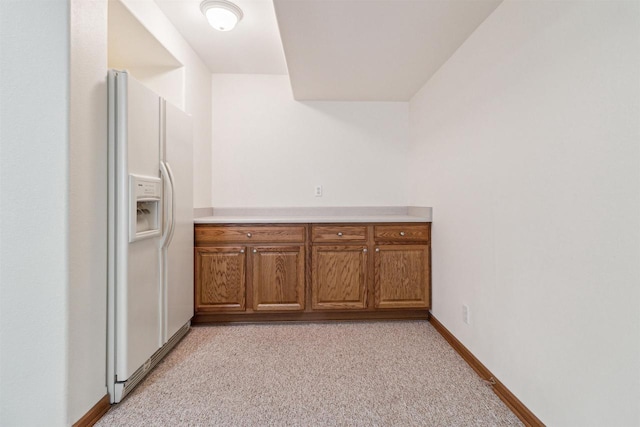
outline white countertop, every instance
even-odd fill
[[[201,216],[194,219],[194,224],[243,224],[266,223],[375,223],[386,222],[390,223],[415,222],[432,222],[432,208],[414,207],[340,207],[336,208],[324,207],[316,208],[213,208],[213,215]]]
[[[199,224],[216,224],[237,223],[241,224],[260,223],[373,223],[388,222],[392,223],[413,222],[431,222],[429,218],[405,215],[389,215],[367,216],[217,216],[213,216],[203,217],[194,219],[194,223]]]

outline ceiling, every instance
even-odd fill
[[[214,73],[289,74],[294,97],[299,100],[396,101],[408,101],[503,0],[232,0],[244,11],[244,18],[232,32],[219,32],[209,27],[199,8],[200,0],[154,0]]]
[[[199,7],[201,0],[155,0],[156,3],[200,57],[212,73],[251,74],[288,74],[274,11],[272,0],[233,0],[243,11],[244,16],[233,31],[221,32],[210,27]]]
[[[297,100],[357,100],[408,101],[499,4],[501,0],[305,0],[274,0],[279,25],[294,95]]]

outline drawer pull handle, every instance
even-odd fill
[[[343,234],[342,232],[338,232],[337,234],[340,238],[341,236],[342,238]]]
[[[380,249],[378,248],[375,249],[376,252],[380,252]]]
[[[405,236],[405,232],[403,231],[401,231],[400,234],[400,236]]]
[[[364,248],[363,251],[363,253],[367,253],[368,252],[367,248]]]
[[[252,234],[251,233],[247,233],[247,237],[250,238],[252,237]]]
[[[246,250],[242,249],[240,251],[241,254],[245,253],[245,251]]]
[[[252,253],[253,251],[253,253],[257,253],[257,249],[253,249]]]

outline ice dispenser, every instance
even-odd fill
[[[162,186],[160,178],[140,176],[131,174],[129,177],[130,189],[129,238],[129,242],[133,242],[139,240],[161,235],[161,218]]]

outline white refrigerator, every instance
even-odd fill
[[[134,79],[125,71],[110,70],[108,75],[109,97],[109,209],[108,240],[109,244],[107,384],[112,403],[118,403],[188,331],[193,313],[193,162],[191,118]]]

